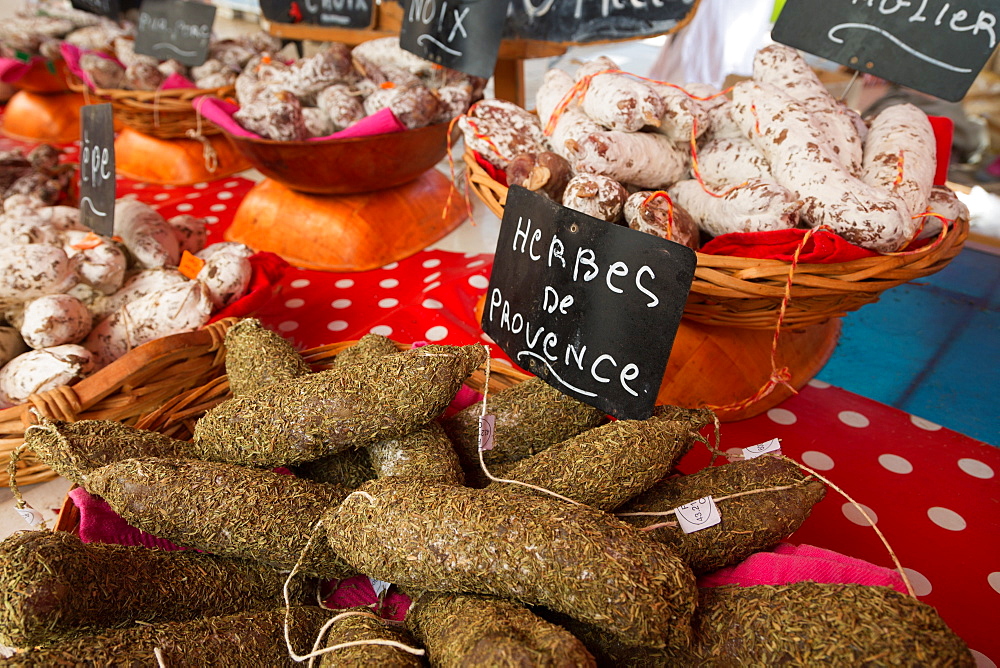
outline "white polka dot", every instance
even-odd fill
[[[342,309],[350,307],[352,303],[350,299],[339,299],[332,302],[331,307],[338,309]]]
[[[991,573],[987,576],[987,580],[991,587],[1000,595],[1000,571],[996,571]]]
[[[815,388],[820,389],[827,389],[831,387],[831,384],[821,380],[815,378],[808,381],[808,385]]]
[[[163,201],[169,199],[170,195],[166,193],[156,193],[158,194],[154,195],[153,199],[157,201]]]
[[[428,292],[437,288],[441,286],[441,282],[435,282],[423,288],[423,292]]]
[[[903,570],[906,574],[909,581],[914,591],[917,596],[925,596],[931,593],[933,588],[929,580],[921,573],[913,569],[904,567]]]
[[[353,287],[355,283],[353,279],[340,279],[335,282],[334,286],[341,289],[345,289]]]
[[[289,332],[298,329],[300,323],[293,321],[284,321],[278,324],[278,329],[283,332]]]
[[[217,199],[222,200],[227,200],[233,198],[233,193],[226,191],[224,191],[217,194]]]
[[[191,211],[194,207],[192,204],[185,202],[177,205],[176,210],[180,212],[186,212]]]
[[[995,474],[992,468],[985,463],[975,459],[968,458],[958,459],[958,465],[961,470],[971,476],[982,479],[991,479]]]
[[[393,270],[399,267],[399,263],[397,262],[392,262],[382,267],[383,270]]]
[[[856,505],[848,502],[843,504],[841,508],[843,514],[851,522],[860,526],[870,526],[878,523],[878,517],[870,508],[862,504]],[[871,523],[862,512],[862,508],[871,520]]]
[[[984,654],[976,650],[970,649],[970,652],[974,659],[976,668],[997,668],[997,664]]]
[[[199,198],[203,195],[200,193],[195,192],[193,193],[189,193],[184,197],[187,199],[194,199]]]
[[[443,326],[435,326],[425,331],[425,338],[430,341],[440,341],[447,337],[449,333],[448,329]]]
[[[913,466],[908,460],[900,456],[892,454],[884,454],[879,456],[878,461],[886,470],[899,474],[907,474],[913,472]]]
[[[340,320],[335,320],[327,324],[327,328],[331,331],[337,332],[345,330],[348,326],[348,322]]]
[[[305,301],[299,298],[294,298],[285,301],[285,307],[294,309],[295,308],[300,308],[304,305]]]
[[[839,420],[850,427],[863,428],[870,426],[870,422],[868,418],[862,414],[854,411],[841,411],[838,415]]]
[[[224,184],[225,189],[226,188],[233,188],[238,186],[240,182],[236,181],[229,181]]]
[[[481,334],[480,338],[489,343],[495,343],[495,342],[488,334],[484,333],[482,334]]]
[[[824,453],[816,451],[807,451],[802,453],[801,458],[804,464],[812,468],[824,471],[833,469],[835,465],[834,460]]]
[[[369,331],[372,333],[377,334],[384,336],[390,336],[393,332],[392,328],[387,325],[380,325],[373,328]]]
[[[941,507],[932,507],[927,512],[929,519],[935,524],[942,528],[952,531],[960,531],[965,529],[967,525],[963,517],[954,511]]]
[[[423,280],[426,284],[437,280],[441,276],[441,272],[433,272],[424,278]]]
[[[202,182],[203,183],[198,183],[194,184],[193,188],[200,190],[206,189],[208,187],[208,183]]]
[[[797,419],[796,415],[787,409],[779,408],[772,408],[767,413],[768,417],[775,423],[783,425],[791,425],[796,423]]]
[[[469,258],[477,257],[480,253],[466,253],[462,256],[468,259]]]
[[[489,284],[489,280],[486,276],[477,275],[469,277],[468,281],[469,285],[475,288],[479,289],[483,289],[487,288]]]
[[[423,308],[439,310],[444,308],[444,304],[439,301],[432,299],[425,299],[422,303]]]
[[[469,268],[473,268],[487,264],[486,263],[486,261],[480,259],[467,264],[466,267]]]
[[[389,289],[394,288],[399,286],[399,280],[392,278],[389,279],[385,279],[379,282],[379,286],[383,288]]]
[[[919,428],[929,431],[937,431],[943,428],[942,426],[920,417],[911,415],[910,419],[912,423]]]
[[[441,260],[435,258],[427,260],[422,263],[422,267],[428,269],[436,267],[441,264]]]
[[[307,287],[312,283],[307,279],[296,279],[290,282],[290,286],[294,288],[303,288]]]
[[[216,216],[206,216],[205,218],[206,222],[211,223],[209,224],[214,224],[219,222],[219,218]]]
[[[378,306],[382,308],[393,308],[399,305],[399,299],[390,298],[386,298],[378,301]]]
[[[215,212],[221,212],[226,210],[227,206],[223,204],[214,204],[209,207],[209,210]]]

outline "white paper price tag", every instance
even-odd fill
[[[708,496],[677,507],[674,511],[680,527],[684,533],[692,533],[721,523],[721,518],[717,507],[712,497]]]
[[[41,513],[40,513],[29,506],[25,506],[24,508],[15,508],[16,511],[29,526],[37,526],[41,524],[43,520]]]
[[[391,586],[391,583],[369,577],[369,580],[372,586],[377,597],[381,599]]]
[[[479,421],[480,429],[480,450],[485,451],[493,449],[494,443],[495,423],[496,419],[495,415],[486,415],[481,417]]]
[[[769,441],[742,449],[744,459],[752,459],[764,454],[772,452],[780,452],[781,447],[779,439],[776,438]]]

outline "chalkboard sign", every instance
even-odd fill
[[[483,330],[518,364],[563,392],[619,418],[642,419],[650,417],[697,264],[695,252],[685,246],[621,226],[615,225],[564,207],[523,187],[515,186],[509,190],[482,317]]]
[[[432,62],[479,77],[487,78],[492,77],[498,55],[504,18],[507,12],[508,0],[406,0],[403,4],[404,13],[400,34],[400,47]]]
[[[375,14],[374,9],[376,0],[259,0],[262,15],[268,20],[281,23],[304,23],[324,26],[357,29],[367,29],[373,25]]]
[[[105,103],[81,106],[81,131],[79,204],[81,223],[100,235],[109,237],[113,235],[113,230],[116,187],[114,139],[112,104]]]
[[[632,39],[669,33],[684,25],[694,14],[699,0],[511,0],[511,11],[508,17],[504,37],[508,39],[520,38],[556,42],[580,43]]]
[[[215,6],[181,0],[144,0],[139,11],[135,49],[136,53],[148,55],[164,60],[173,59],[190,66],[202,65],[206,59],[216,11]]]
[[[950,101],[958,101],[963,97],[997,45],[1000,4],[994,0],[788,0],[771,32],[774,40],[844,65]]]
[[[117,20],[122,10],[120,0],[72,0],[71,4],[73,8],[92,13],[108,17]]]

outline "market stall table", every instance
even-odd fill
[[[937,608],[942,617],[970,645],[980,666],[995,666],[1000,660],[1000,644],[995,629],[1000,590],[1000,483],[1000,450],[878,403],[814,380],[797,395],[757,417],[721,426],[721,449],[741,448],[779,437],[785,454],[821,473],[863,505],[888,539],[921,600]],[[355,340],[371,331],[402,341],[454,344],[489,343],[473,316],[475,304],[487,287],[493,256],[481,246],[468,253],[433,248],[369,272],[333,273],[294,268],[287,271],[256,316],[301,348],[337,341]],[[133,194],[168,217],[183,212],[209,219],[210,241],[220,241],[241,199],[255,182],[238,176],[185,187],[157,186],[121,179],[118,195]],[[856,508],[832,488],[790,542],[814,545],[892,568],[891,557]],[[688,473],[709,463],[709,451],[697,447],[680,465]],[[479,208],[474,214],[480,236],[498,221]]]

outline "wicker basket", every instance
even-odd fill
[[[783,322],[783,328],[795,329],[822,323],[877,300],[883,291],[939,271],[960,252],[969,233],[968,220],[959,219],[941,240],[913,253],[872,257],[842,263],[820,264],[799,264],[796,268]],[[771,329],[775,327],[789,277],[790,263],[785,261],[747,258],[697,253],[697,269],[684,311],[685,318],[704,324],[757,329]],[[508,188],[496,182],[476,161],[467,149],[464,155],[470,187],[492,212],[502,218]]]
[[[70,83],[71,90],[83,93],[89,103],[106,102],[112,104],[115,120],[138,132],[163,139],[190,138],[194,135],[208,136],[220,133],[220,129],[196,112],[193,102],[194,98],[201,96],[230,97],[235,94],[235,87],[231,85],[209,89],[180,88],[151,91],[141,91],[117,89],[92,89],[77,80]]]
[[[32,395],[26,403],[0,411],[0,485],[9,486],[8,465],[12,451],[22,445],[25,429],[37,421],[35,413],[49,418],[70,421],[86,419],[105,419],[134,423],[140,416],[153,410],[182,392],[209,382],[224,372],[224,353],[223,344],[225,333],[237,318],[227,318],[211,324],[197,331],[164,337],[139,346],[109,365],[72,386],[63,386],[38,395]],[[17,463],[17,484],[22,485],[46,481],[56,477],[55,473],[30,452],[25,452]]]
[[[229,317],[196,332],[165,337],[138,347],[116,362],[71,388],[63,387],[46,395],[46,399],[34,396],[32,402],[0,412],[2,438],[3,485],[10,483],[6,471],[10,452],[23,443],[24,428],[35,421],[29,409],[36,407],[39,412],[56,419],[112,419],[185,440],[191,438],[195,423],[204,413],[230,396],[228,380],[224,373],[224,333],[238,319]],[[18,462],[17,485],[21,486],[54,478],[56,474],[31,454],[27,452]],[[303,358],[316,370],[329,368],[338,353],[357,342],[348,340],[303,351]],[[490,392],[497,392],[530,377],[508,365],[493,363],[490,372]],[[485,370],[479,369],[466,380],[467,385],[480,392],[485,386]],[[400,350],[409,349],[409,344],[395,343]],[[67,405],[80,407],[66,411],[61,407]]]

